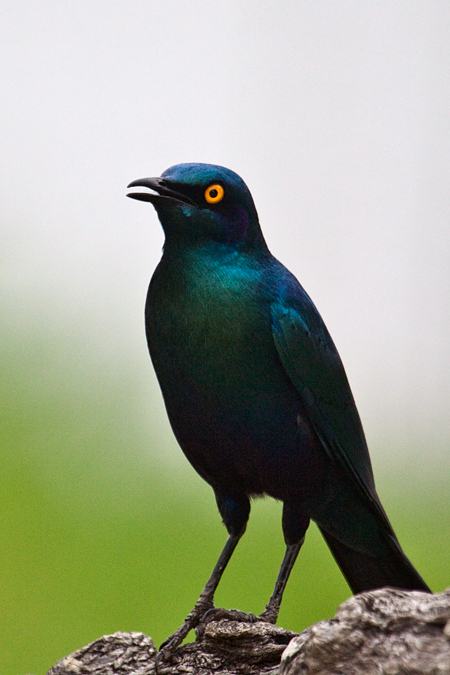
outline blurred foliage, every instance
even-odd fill
[[[116,631],[144,631],[158,644],[174,630],[193,606],[227,536],[217,512],[212,492],[179,455],[179,469],[162,459],[160,444],[166,442],[157,427],[149,431],[140,419],[150,401],[141,381],[108,366],[108,359],[90,357],[79,348],[41,338],[22,340],[5,339],[2,350],[1,424],[0,557],[0,674],[5,675],[43,674],[55,661],[102,635]],[[418,492],[410,481],[406,486],[394,476],[379,476],[379,487],[386,507],[405,550],[434,590],[443,590],[449,579],[450,542],[448,518],[450,499],[444,483]],[[248,530],[232,560],[217,593],[217,604],[259,613],[270,595],[284,550],[280,524],[281,506],[270,500],[255,502]],[[349,596],[349,591],[315,526],[311,528],[287,589],[278,624],[297,631],[320,619],[334,615],[337,605]]]

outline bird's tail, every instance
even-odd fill
[[[389,534],[389,553],[382,557],[371,557],[355,550],[342,543],[329,533],[320,528],[323,535],[335,559],[353,592],[358,593],[388,586],[406,590],[415,590],[431,592],[429,588],[403,552],[397,540]]]

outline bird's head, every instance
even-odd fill
[[[215,241],[221,243],[240,246],[265,246],[252,196],[243,180],[235,172],[220,166],[197,163],[187,163],[173,166],[168,169],[158,178],[145,178],[136,180],[129,184],[127,188],[144,187],[152,190],[147,192],[132,192],[126,195],[134,199],[151,202],[155,208],[166,235],[166,241],[192,242]]]

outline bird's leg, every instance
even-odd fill
[[[252,613],[245,613],[239,610],[230,610],[212,607],[203,616],[201,624],[196,630],[197,638],[202,637],[206,623],[223,619],[254,623],[258,621],[263,621],[268,623],[275,624],[277,620],[284,591],[292,569],[305,538],[304,535],[299,542],[291,545],[287,545],[285,553],[273,592],[269,601],[262,613],[257,616]]]
[[[304,542],[305,538],[304,536],[298,543],[289,545],[286,548],[285,554],[283,559],[273,592],[269,601],[262,613],[257,618],[263,620],[269,623],[275,624],[277,620],[284,591],[288,579],[301,547]]]
[[[282,599],[285,587],[296,559],[305,539],[305,535],[310,522],[309,516],[305,509],[301,501],[297,500],[284,501],[282,522],[284,538],[286,543],[286,551],[280,569],[272,595],[265,609],[258,618],[270,623],[275,624],[277,620]]]
[[[171,652],[177,648],[192,629],[198,625],[206,612],[214,607],[213,602],[215,591],[220,581],[222,575],[243,532],[238,535],[230,534],[210,577],[193,609],[188,615],[181,626],[168,638],[163,642],[160,648],[160,653],[167,654]]]

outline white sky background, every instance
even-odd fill
[[[450,5],[443,0],[266,1],[96,0],[3,0],[0,10],[0,155],[1,283],[6,322],[22,335],[45,329],[62,343],[78,330],[93,353],[150,376],[150,365],[145,351],[142,312],[148,280],[160,256],[163,235],[151,205],[125,199],[126,184],[139,177],[157,175],[174,163],[193,161],[220,163],[238,172],[251,188],[270,249],[297,275],[321,311],[342,355],[372,447],[395,453],[414,444],[424,453],[413,461],[429,464],[430,455],[448,452],[450,424]]]

